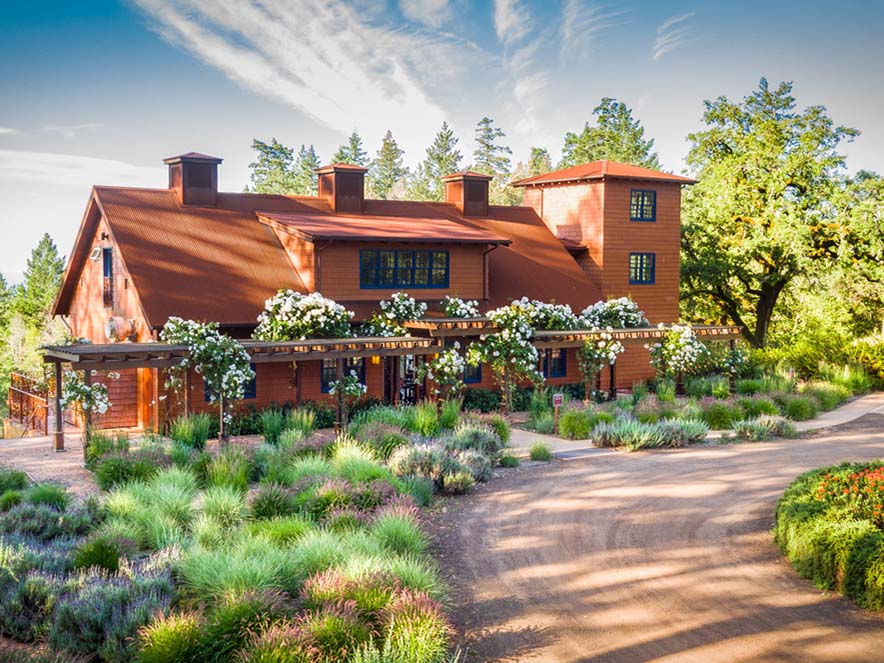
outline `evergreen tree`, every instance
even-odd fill
[[[510,172],[511,163],[510,159],[511,149],[497,142],[506,136],[502,129],[493,126],[493,120],[484,116],[477,125],[475,135],[477,145],[473,154],[474,162],[471,168],[476,171],[491,175],[494,179],[490,182],[489,191],[489,199],[492,204],[503,205],[520,204],[524,193],[507,186],[512,176]]]
[[[41,324],[48,312],[59,289],[64,268],[64,258],[59,255],[56,245],[48,233],[44,233],[28,260],[22,285],[16,290],[12,306],[14,313],[19,313],[28,324],[35,325]]]
[[[547,149],[538,147],[531,147],[530,157],[528,163],[526,176],[533,176],[547,173],[552,170],[551,158]]]
[[[393,137],[392,132],[388,130],[383,139],[381,147],[377,154],[377,158],[372,162],[368,176],[370,190],[373,196],[382,199],[390,198],[395,185],[407,175],[408,171],[403,165],[403,156],[404,152],[398,145]]]
[[[440,178],[459,171],[461,167],[462,154],[457,148],[458,141],[447,122],[443,122],[441,129],[436,135],[433,142],[426,152],[426,157],[414,172],[407,185],[407,198],[414,200],[443,201],[444,197],[444,188]]]
[[[257,160],[249,164],[251,171],[250,179],[252,183],[251,189],[247,187],[246,192],[274,194],[289,194],[295,192],[294,153],[293,149],[281,144],[274,137],[269,144],[257,139],[253,139],[252,148],[258,152]]]
[[[565,137],[562,155],[561,168],[599,160],[612,160],[658,170],[661,168],[657,155],[653,150],[654,140],[644,138],[644,129],[639,121],[633,117],[631,109],[623,103],[606,96],[592,113],[597,117],[597,126],[590,127],[588,122],[579,134],[568,132]]]
[[[367,152],[363,148],[362,140],[359,134],[354,130],[349,137],[347,142],[339,147],[332,159],[332,163],[341,163],[355,165],[364,167],[368,165],[369,161]]]
[[[318,177],[315,171],[321,166],[321,162],[312,144],[308,147],[301,145],[294,167],[293,184],[293,193],[297,195],[313,196],[317,195],[317,181]]]
[[[14,290],[9,285],[4,276],[0,273],[0,338],[8,324],[10,317],[10,312]]]

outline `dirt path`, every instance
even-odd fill
[[[801,472],[827,464],[884,457],[884,414],[870,414],[849,424],[799,440],[696,448],[664,452],[598,455],[515,472],[497,479],[470,498],[450,501],[438,521],[438,555],[454,586],[455,620],[468,642],[468,661],[674,661],[884,661],[884,615],[866,613],[841,597],[821,594],[811,583],[798,577],[776,549],[770,534],[773,508],[785,487]]]

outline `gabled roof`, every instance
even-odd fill
[[[223,161],[223,159],[197,152],[188,152],[183,154],[170,157],[163,160],[164,163],[169,164],[177,163],[183,160],[194,161],[201,161],[219,164]]]
[[[491,181],[493,177],[484,173],[469,170],[465,170],[443,176],[440,178],[443,182],[456,179],[473,179],[486,180]]]
[[[685,184],[692,184],[697,181],[690,178],[614,161],[602,160],[571,167],[514,181],[510,186],[519,187],[598,179],[610,178],[651,180],[664,181]]]
[[[439,243],[510,244],[509,239],[447,220],[415,217],[402,217],[359,214],[342,214],[300,213],[292,214],[257,211],[258,220],[309,240],[368,241],[421,241]]]
[[[331,172],[337,170],[346,170],[364,173],[368,171],[368,168],[367,168],[353,164],[345,163],[334,163],[325,165],[315,169],[314,172],[321,174]]]

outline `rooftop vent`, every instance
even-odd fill
[[[187,205],[215,206],[217,202],[218,184],[218,165],[224,160],[196,152],[190,152],[185,154],[174,156],[163,160],[169,166],[169,189],[176,191],[182,204]]]
[[[341,213],[355,213],[362,214],[364,210],[364,176],[368,169],[355,165],[338,163],[325,166],[317,169],[318,179],[318,195],[327,200],[333,211]]]
[[[445,176],[441,178],[445,185],[445,201],[454,204],[463,216],[470,216],[483,217],[488,216],[489,202],[489,183],[493,177],[481,173],[470,171],[465,171]]]

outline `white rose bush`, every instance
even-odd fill
[[[481,316],[478,306],[477,300],[465,300],[455,297],[446,296],[441,302],[442,308],[446,316],[450,318],[475,318]]]
[[[580,316],[585,327],[591,329],[595,328],[599,329],[638,328],[650,326],[642,311],[638,307],[637,303],[627,297],[599,301],[584,309]]]
[[[403,292],[392,293],[390,300],[383,300],[379,301],[380,312],[375,312],[369,320],[364,323],[361,329],[361,333],[366,336],[394,337],[407,335],[407,329],[403,326],[405,322],[421,319],[428,308],[425,303],[417,302],[414,298]]]
[[[245,387],[256,375],[250,366],[250,355],[237,340],[220,333],[218,323],[202,323],[171,316],[161,332],[161,339],[166,343],[188,346],[189,355],[179,366],[170,370],[166,385],[177,390],[181,387],[183,372],[191,368],[203,377],[212,401],[217,401],[219,409],[219,437],[222,442],[226,441],[226,425],[232,418],[231,410],[233,402],[243,398]]]
[[[597,377],[604,368],[615,364],[618,356],[625,351],[623,344],[613,338],[612,329],[600,331],[596,336],[585,340],[584,344],[577,352],[578,367],[584,378],[586,402],[590,399],[592,389]]]
[[[655,368],[659,377],[677,377],[692,373],[706,358],[709,352],[707,348],[696,336],[690,324],[680,325],[672,325],[660,341],[650,346],[651,362]],[[664,329],[662,322],[658,328]]]
[[[433,359],[426,363],[420,365],[417,370],[419,380],[428,379],[433,383],[433,395],[444,400],[454,398],[466,387],[463,378],[466,361],[460,350],[460,344],[456,342],[451,346],[445,349]]]
[[[336,380],[330,383],[328,393],[335,396],[338,403],[338,409],[341,419],[340,423],[342,427],[346,427],[348,420],[348,413],[352,404],[367,393],[367,385],[361,382],[355,370],[351,370],[348,374],[344,375],[340,380]]]
[[[354,314],[342,306],[318,293],[303,294],[290,290],[279,290],[276,295],[265,302],[265,307],[258,319],[258,325],[254,333],[255,339],[267,341],[296,341],[314,338],[344,338],[352,335],[350,321]]]

